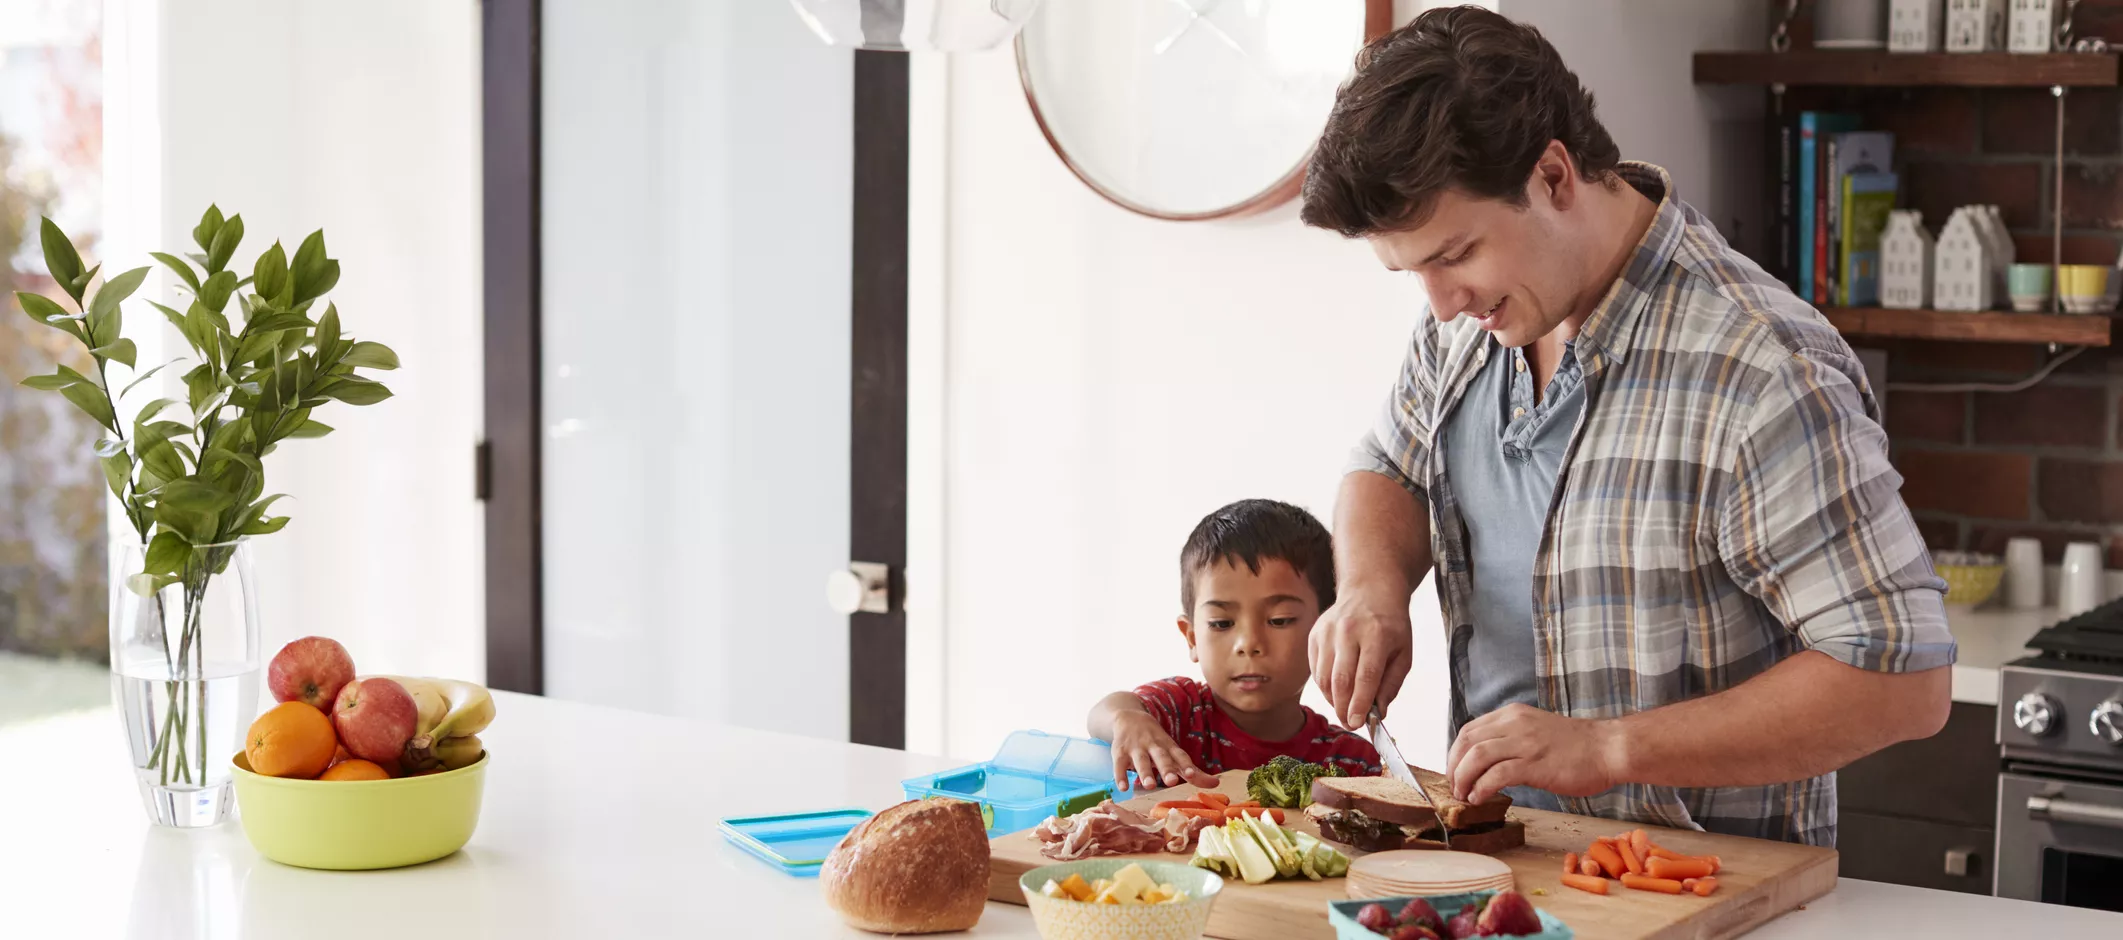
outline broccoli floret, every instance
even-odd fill
[[[1340,768],[1329,765],[1311,764],[1286,755],[1281,755],[1251,772],[1247,780],[1248,797],[1266,806],[1300,810],[1311,802],[1309,794],[1312,781],[1321,776],[1347,776]]]

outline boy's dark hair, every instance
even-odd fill
[[[1186,542],[1180,558],[1183,612],[1193,616],[1196,575],[1210,566],[1225,561],[1242,562],[1257,575],[1264,561],[1277,558],[1286,562],[1313,587],[1322,611],[1332,606],[1336,594],[1330,533],[1315,517],[1300,507],[1272,500],[1247,499],[1224,506],[1200,520]]]
[[[1618,148],[1595,116],[1593,98],[1538,30],[1481,7],[1462,6],[1429,10],[1405,26],[1370,43],[1359,53],[1353,77],[1342,87],[1306,172],[1301,217],[1304,223],[1354,237],[1409,230],[1424,224],[1442,192],[1456,188],[1469,196],[1524,206],[1527,180],[1550,141],[1561,141],[1585,181],[1607,183],[1620,159]]]

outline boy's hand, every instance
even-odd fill
[[[1127,786],[1126,773],[1134,770],[1143,789],[1156,789],[1188,783],[1207,788],[1217,787],[1218,778],[1201,770],[1149,713],[1139,713],[1115,716],[1113,745],[1115,786],[1124,791]]]

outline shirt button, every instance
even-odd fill
[[[1514,419],[1521,418],[1526,414],[1524,407],[1519,407],[1514,409],[1513,414]]]
[[[1522,356],[1516,359],[1515,364],[1515,371],[1522,373],[1526,371],[1526,365]]]

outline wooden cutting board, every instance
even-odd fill
[[[1692,831],[1646,828],[1653,841],[1683,854],[1721,856],[1718,891],[1709,898],[1628,890],[1615,881],[1606,897],[1589,894],[1560,885],[1561,861],[1566,852],[1582,852],[1595,837],[1633,829],[1611,820],[1515,808],[1510,815],[1527,826],[1527,845],[1496,856],[1513,867],[1519,889],[1535,904],[1568,924],[1580,940],[1720,940],[1735,937],[1834,889],[1838,873],[1838,853],[1830,849]],[[1327,902],[1347,898],[1346,879],[1300,880],[1251,885],[1228,878],[1206,928],[1209,936],[1229,940],[1273,940],[1333,937],[1326,915]],[[1000,835],[991,841],[991,900],[1022,905],[1026,903],[1017,882],[1026,871],[1053,862],[1040,854],[1038,840],[1028,831]],[[1126,800],[1124,806],[1146,812],[1158,801],[1189,798],[1196,788],[1185,786]],[[1243,801],[1245,772],[1224,773],[1218,790]],[[1316,825],[1301,813],[1288,813],[1287,826],[1317,834]],[[1191,855],[1162,853],[1131,856],[1144,860],[1185,862]],[[1352,857],[1363,854],[1337,845]]]

